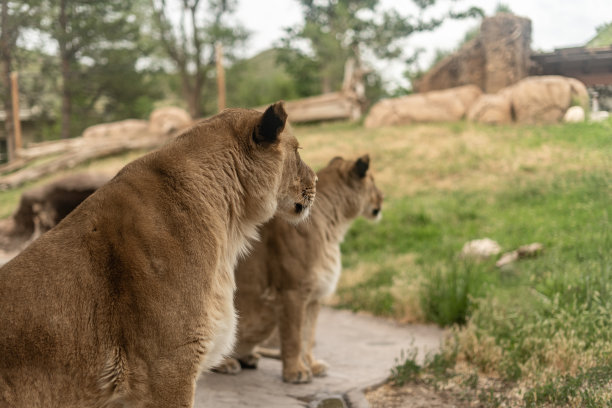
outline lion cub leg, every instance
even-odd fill
[[[281,356],[283,368],[283,381],[291,383],[306,383],[312,381],[312,374],[310,368],[303,361],[301,357],[302,327],[304,322],[306,305],[304,294],[297,290],[288,290],[282,292],[282,306],[279,317],[279,327],[281,343]]]
[[[322,377],[327,375],[327,370],[330,366],[324,361],[315,359],[313,353],[313,349],[315,342],[316,323],[317,321],[320,308],[320,304],[316,299],[307,305],[306,312],[303,339],[304,340],[303,351],[306,362],[310,367],[313,376],[318,377]]]

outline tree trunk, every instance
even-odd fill
[[[62,55],[62,95],[61,118],[61,136],[64,140],[70,137],[71,113],[71,106],[70,77],[70,61]]]
[[[13,158],[15,149],[14,142],[14,128],[11,96],[10,89],[10,79],[12,56],[11,50],[13,45],[9,39],[10,35],[8,21],[8,0],[3,0],[0,19],[0,58],[2,82],[5,91],[3,94],[2,101],[6,116],[5,120],[6,142],[7,153],[9,163]]]
[[[196,78],[194,78],[193,83],[190,80],[192,79],[189,74],[185,72],[181,72],[182,88],[183,96],[186,101],[188,105],[188,109],[189,113],[193,119],[200,118],[204,115],[203,114],[201,103],[201,98],[202,82]]]
[[[329,93],[332,91],[331,84],[331,80],[329,76],[328,75],[324,75],[322,79],[322,93],[324,94]]]
[[[62,0],[60,3],[59,23],[63,34],[59,36],[58,44],[59,42],[61,64],[62,84],[62,95],[61,118],[61,136],[64,140],[70,137],[71,111],[70,72],[70,53],[67,47],[67,38],[68,34],[67,26],[68,22],[66,14],[67,0]]]

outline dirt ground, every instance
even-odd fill
[[[366,393],[366,398],[372,408],[464,408],[473,407],[468,402],[462,401],[455,395],[449,392],[441,390],[436,390],[431,386],[419,383],[415,384],[410,383],[400,387],[385,384],[377,388]]]

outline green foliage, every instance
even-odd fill
[[[127,2],[120,0],[108,0],[93,2],[86,0],[65,0],[60,2],[50,1],[43,1],[41,8],[43,16],[40,25],[40,30],[56,42],[60,66],[62,102],[61,108],[62,124],[62,137],[78,135],[85,127],[93,122],[89,117],[95,110],[99,101],[112,95],[108,92],[109,85],[121,82],[120,78],[125,76],[130,79],[129,71],[135,71],[136,61],[140,54],[137,44],[140,24],[135,13],[134,2]],[[109,70],[117,64],[128,71],[118,76],[116,70]]]
[[[226,76],[227,80],[227,98],[228,106],[241,107],[252,107],[261,106],[279,100],[286,100],[297,99],[300,95],[298,82],[293,80],[291,76],[285,71],[282,65],[277,64],[278,51],[274,49],[269,49],[247,60],[239,61],[227,70]]]
[[[392,316],[394,311],[394,300],[390,290],[393,285],[393,279],[399,273],[391,268],[381,268],[378,272],[365,281],[350,288],[340,289],[338,293],[341,300],[338,306],[351,308],[353,310],[368,310],[378,315]]]
[[[407,383],[415,381],[421,372],[423,367],[416,362],[418,351],[416,348],[412,348],[407,351],[402,350],[399,358],[395,358],[395,364],[391,371],[390,379],[395,386],[402,386]]]
[[[395,359],[395,363],[391,370],[391,374],[389,378],[393,385],[398,386],[402,386],[407,383],[418,381],[423,373],[432,376],[434,380],[446,379],[452,376],[451,369],[455,366],[457,359],[457,351],[428,353],[423,360],[423,364],[418,364],[418,349],[413,346],[406,350],[401,350],[400,357]],[[469,378],[472,383],[478,379],[477,374],[475,379]]]
[[[389,191],[380,224],[356,221],[342,244],[344,272],[360,278],[342,280],[338,292],[341,306],[381,313],[372,300],[381,293],[390,293],[393,302],[384,309],[401,316],[408,295],[416,299],[423,319],[443,325],[466,323],[452,330],[458,335],[445,346],[456,350],[472,370],[495,374],[501,385],[490,388],[486,380],[479,384],[470,398],[480,400],[483,406],[497,406],[504,403],[500,388],[529,384],[524,403],[533,406],[609,406],[609,388],[598,385],[594,378],[608,379],[612,342],[612,225],[610,219],[610,158],[612,154],[612,123],[509,127],[481,128],[482,155],[472,156],[474,149],[448,148],[449,140],[440,146],[433,138],[450,131],[460,138],[471,131],[462,124],[449,126],[443,130],[427,128],[429,138],[419,139],[420,143],[429,143],[422,160],[429,162],[421,166],[413,163],[419,156],[412,153],[412,140],[403,148],[377,150],[379,165],[386,174],[400,174],[400,168],[413,183],[449,178],[460,184],[471,168],[495,172],[494,183],[480,186],[481,172],[474,185],[467,183],[452,189],[426,185],[407,194],[401,185]],[[470,262],[459,259],[458,255],[465,241],[488,236],[500,243],[504,252],[532,242],[541,242],[545,249],[538,257],[520,260],[503,268],[494,267],[493,261]],[[544,151],[554,151],[557,156],[545,164],[522,160],[536,151],[539,162]],[[491,166],[484,164],[494,158],[492,143],[498,143],[498,147],[513,156],[508,160],[496,158]],[[424,130],[415,126],[398,131],[398,137]],[[462,377],[459,381],[471,390],[477,378]],[[397,286],[407,281],[417,288],[404,292]],[[511,164],[515,169],[503,174],[500,169]],[[587,161],[578,163],[577,157],[591,157]],[[374,280],[372,271],[386,278]],[[432,372],[420,369],[419,378]],[[562,159],[567,153],[572,151],[573,159]]]
[[[382,10],[378,0],[346,0],[315,2],[311,0],[299,0],[306,16],[303,26],[287,28],[281,46],[285,51],[279,55],[279,61],[286,65],[288,72],[296,78],[309,84],[304,91],[316,93],[340,90],[344,72],[344,63],[352,57],[360,68],[366,65],[363,56],[370,54],[380,59],[404,59],[408,57],[405,45],[402,41],[413,33],[433,30],[440,26],[446,18],[464,18],[482,15],[482,11],[476,7],[457,13],[449,13],[445,16],[426,20],[418,16],[403,16],[394,10]],[[423,11],[436,4],[436,0],[412,0]],[[311,48],[305,52],[295,45],[305,41]],[[313,81],[319,81],[319,89],[314,86]]]
[[[428,321],[434,322],[442,326],[446,326],[454,324],[464,324],[471,313],[472,299],[480,296],[488,274],[494,273],[490,267],[486,268],[481,264],[466,261],[450,260],[444,266],[438,265],[433,267],[433,270],[428,271],[429,267],[425,267],[426,277],[421,290],[421,307]]]
[[[496,14],[499,13],[505,13],[514,14],[509,5],[505,3],[498,3],[496,6],[494,13]]]
[[[608,22],[610,23],[603,24],[596,29],[597,33],[594,38],[593,38],[585,45],[588,47],[604,47],[612,45],[612,22]]]
[[[215,44],[223,45],[223,61],[231,63],[237,60],[236,51],[238,46],[243,44],[249,34],[243,27],[229,20],[238,5],[237,0],[184,0],[148,0],[150,5],[148,12],[147,41],[152,45],[161,66],[167,67],[169,62],[173,67],[173,71],[178,77],[180,84],[177,88],[192,117],[198,118],[217,110],[216,101],[217,92],[214,84],[216,60]]]

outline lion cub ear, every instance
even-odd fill
[[[367,154],[363,156],[358,158],[353,166],[352,171],[353,174],[360,178],[364,178],[369,167],[369,163],[370,161],[369,154],[368,156]]]
[[[332,158],[328,164],[328,166],[334,165],[337,162],[343,161],[343,158],[340,156],[334,156],[336,157]]]
[[[256,126],[253,132],[253,139],[256,144],[266,147],[276,142],[280,134],[284,129],[287,117],[287,114],[284,108],[282,100],[269,106],[263,114],[259,122]]]

